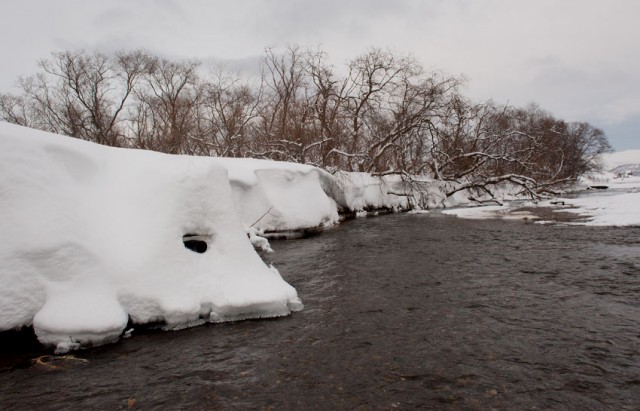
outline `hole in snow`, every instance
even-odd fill
[[[206,240],[211,237],[206,235],[190,234],[185,234],[183,237],[183,243],[186,248],[193,251],[197,253],[203,253],[207,251],[208,246]]]

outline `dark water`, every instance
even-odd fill
[[[75,353],[80,360],[49,359],[51,365],[33,365],[29,359],[41,354],[26,347],[4,350],[0,362],[0,403],[3,409],[363,409],[511,409],[640,410],[640,228],[599,228],[539,226],[517,222],[460,220],[453,217],[421,215],[396,215],[352,221],[311,239],[274,242],[275,254],[264,255],[298,291],[306,309],[287,318],[204,326],[177,332],[138,332],[117,344]]]

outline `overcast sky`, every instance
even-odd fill
[[[522,105],[534,101],[557,116],[570,121],[587,121],[603,129],[617,151],[640,147],[640,0],[262,0],[0,0],[0,48],[4,56],[0,60],[0,92],[10,92],[18,76],[36,73],[36,59],[48,57],[52,51],[79,49],[109,51],[140,48],[175,58],[196,58],[206,61],[232,60],[246,66],[258,61],[266,46],[300,45],[321,46],[335,64],[339,65],[372,47],[388,48],[394,51],[412,53],[426,68],[437,68],[454,75],[463,74],[469,80],[465,95],[475,99]]]

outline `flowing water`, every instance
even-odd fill
[[[76,358],[42,357],[39,362],[30,360],[45,353],[25,343],[26,336],[16,337],[0,356],[0,406],[5,409],[425,409],[511,409],[640,410],[640,228],[601,228],[546,226],[504,221],[469,221],[435,214],[399,215],[353,220],[310,239],[272,242],[275,253],[264,255],[298,291],[306,309],[285,318],[203,326],[176,332],[136,330],[132,337],[115,344],[75,353]]]

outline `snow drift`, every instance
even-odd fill
[[[276,269],[266,266],[250,245],[238,214],[225,168],[208,158],[172,156],[146,151],[115,149],[0,122],[0,282],[0,331],[32,324],[39,340],[62,351],[88,344],[98,344],[118,339],[130,319],[135,323],[163,322],[167,328],[180,328],[208,321],[214,322],[255,317],[281,316],[302,307],[295,290],[282,279]],[[196,244],[198,252],[186,247],[189,242]]]

